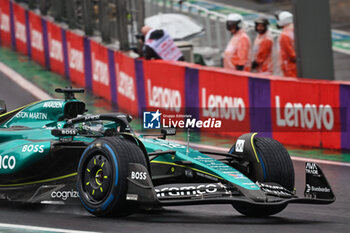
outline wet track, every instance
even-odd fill
[[[157,211],[137,213],[126,218],[118,219],[95,218],[78,205],[73,207],[49,205],[21,205],[4,202],[0,202],[0,223],[16,224],[80,230],[84,230],[104,232],[260,232],[349,232],[350,226],[350,202],[348,198],[350,191],[350,166],[340,166],[324,164],[320,164],[332,187],[337,198],[336,202],[330,205],[290,205],[282,212],[276,216],[265,218],[248,218],[241,215],[229,205],[210,205],[175,207],[168,207]],[[34,97],[0,74],[0,98],[5,100],[10,110],[34,101]],[[304,188],[304,163],[295,161],[296,185],[298,195],[302,195]],[[0,226],[0,232],[10,232],[3,230]]]

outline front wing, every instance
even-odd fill
[[[166,206],[187,205],[210,204],[223,204],[246,203],[258,206],[273,206],[286,205],[290,203],[311,204],[329,204],[335,201],[335,196],[322,171],[316,163],[306,163],[306,183],[303,197],[298,197],[294,193],[287,190],[278,184],[270,183],[257,183],[260,188],[259,190],[250,190],[244,189],[224,180],[216,183],[195,183],[167,184],[154,187],[146,168],[139,164],[129,164],[128,191],[126,198],[131,202],[137,202],[142,205],[149,206]],[[146,174],[143,176],[138,176],[134,174]]]

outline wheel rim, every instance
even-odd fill
[[[101,153],[92,155],[89,159],[86,160],[85,166],[83,166],[84,170],[82,182],[82,189],[85,196],[91,202],[94,204],[98,204],[102,202],[107,198],[110,191],[111,184],[112,180],[112,166],[109,160],[106,156]]]

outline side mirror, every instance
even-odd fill
[[[162,128],[161,130],[161,134],[162,136],[158,138],[162,139],[166,139],[166,136],[171,135],[169,136],[174,135],[176,135],[176,129],[174,128]]]
[[[0,100],[0,115],[6,113],[7,111],[5,102],[2,100]]]

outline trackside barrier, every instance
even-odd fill
[[[27,32],[27,28],[26,19],[28,12],[21,6],[17,4],[13,4],[14,25],[15,34],[14,32],[15,38],[15,47],[17,51],[25,55],[28,55],[28,51]]]
[[[8,0],[0,0],[0,34],[1,40],[0,38],[1,46],[3,46],[10,47],[14,45],[12,42],[11,44],[12,38],[11,32],[14,32],[13,28],[10,26],[14,24],[10,22],[12,21],[13,23],[13,18],[11,19],[10,15],[14,16],[12,15],[14,14],[10,14],[10,1]]]
[[[64,49],[65,49],[63,45],[67,43],[65,42],[64,44],[63,40],[65,36],[65,31],[57,25],[55,23],[48,21],[46,21],[48,36],[48,47],[49,59],[50,67],[52,71],[62,75],[63,76],[65,76],[67,72],[66,70],[65,59],[65,53]]]
[[[1,46],[10,47],[19,52],[27,55],[45,67],[70,79],[72,83],[90,90],[95,94],[117,104],[120,109],[136,116],[142,116],[144,110],[160,109],[163,114],[190,114],[198,119],[205,120],[209,118],[220,120],[226,125],[225,131],[234,136],[251,131],[258,132],[262,135],[274,138],[285,144],[310,146],[337,149],[350,149],[350,82],[336,82],[268,76],[244,72],[234,72],[221,68],[205,67],[182,62],[148,61],[137,59],[133,59],[122,53],[109,48],[75,31],[70,31],[33,12],[29,11],[16,3],[8,0],[0,0],[0,38]]]

